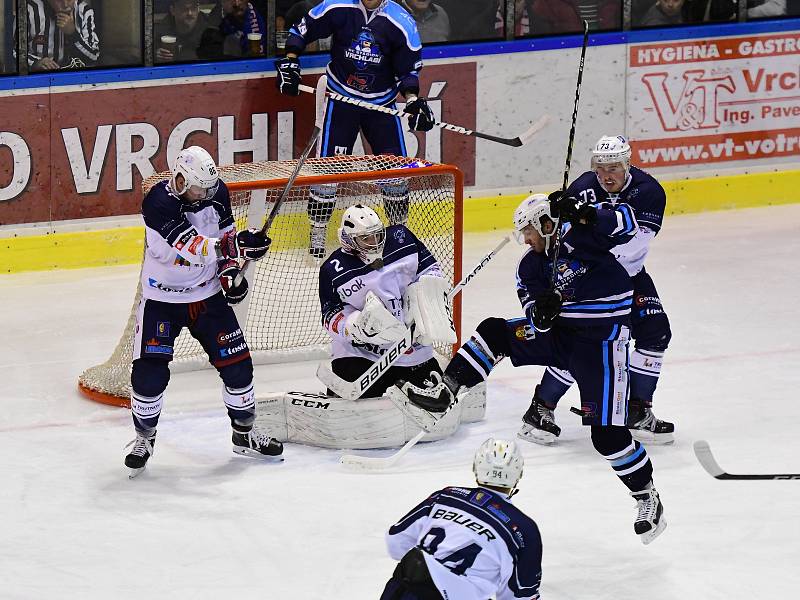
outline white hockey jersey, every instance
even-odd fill
[[[404,322],[403,296],[407,287],[422,275],[441,275],[439,264],[427,248],[409,229],[402,225],[394,225],[386,228],[386,240],[383,253],[383,267],[377,270],[365,264],[357,257],[338,248],[320,267],[319,290],[323,325],[331,336],[333,358],[353,356],[362,357],[375,361],[390,344],[383,347],[366,344],[353,345],[345,336],[344,325],[348,316],[356,310],[363,310],[367,292],[371,291],[378,296],[385,306],[400,322]],[[414,344],[410,350],[397,361],[398,366],[416,366],[434,357],[432,347]]]
[[[506,496],[485,488],[448,487],[436,492],[417,506],[390,528],[386,536],[388,551],[392,558],[399,560],[411,549],[417,546],[423,550],[428,569],[434,582],[444,598],[462,600],[485,600],[493,596],[497,600],[538,599],[541,574],[542,541],[536,523],[509,502]]]
[[[187,303],[206,299],[220,291],[221,287],[217,275],[218,259],[215,248],[216,241],[225,232],[234,228],[234,223],[228,189],[222,181],[214,198],[192,204],[184,203],[170,188],[167,181],[163,181],[152,187],[143,200],[142,211],[146,234],[146,248],[141,277],[143,298],[172,303]]]

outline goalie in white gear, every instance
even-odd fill
[[[457,337],[445,296],[451,286],[443,277],[439,264],[424,244],[404,225],[398,224],[385,227],[377,213],[369,207],[358,204],[348,208],[343,214],[339,234],[340,247],[325,260],[320,269],[319,290],[323,324],[331,336],[333,360],[331,367],[335,375],[352,382],[381,357],[382,352],[404,337],[408,326],[414,326],[414,342],[411,349],[365,392],[364,397],[378,397],[399,378],[416,380],[420,386],[427,380],[435,381],[442,371],[433,355],[432,343],[455,343]]]
[[[447,487],[433,493],[388,530],[386,541],[390,556],[399,562],[380,599],[426,600],[430,599],[484,600],[491,597],[501,600],[523,599],[538,600],[541,577],[542,541],[536,523],[510,502],[523,471],[524,460],[516,442],[489,438],[479,448],[474,456],[473,469],[478,487]]]

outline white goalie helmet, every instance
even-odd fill
[[[621,136],[604,136],[599,139],[592,151],[591,167],[594,172],[598,165],[618,164],[622,164],[627,177],[630,166],[632,152],[630,145],[625,137]]]
[[[385,239],[385,226],[375,211],[361,204],[357,204],[348,208],[343,214],[341,225],[338,231],[339,240],[342,247],[356,255],[366,264],[370,264],[376,260],[382,258]]]
[[[210,154],[204,149],[198,146],[191,146],[181,151],[176,158],[172,171],[170,186],[175,193],[189,202],[198,202],[213,197],[217,192],[219,185],[219,177],[218,170]],[[176,182],[177,175],[181,175],[183,179],[183,186],[179,188]]]
[[[489,438],[476,451],[473,463],[473,471],[478,484],[512,489],[516,487],[523,473],[524,459],[520,450],[515,441],[511,441]]]
[[[550,202],[546,194],[538,193],[529,196],[522,201],[515,211],[513,216],[514,224],[514,237],[517,243],[523,244],[523,238],[522,231],[527,225],[532,225],[541,236],[547,241],[549,247],[549,239],[555,232],[558,226],[559,218],[552,216]],[[543,219],[546,218],[553,222],[554,226],[551,232],[545,233],[543,229]]]

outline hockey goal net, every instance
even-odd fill
[[[409,205],[407,225],[437,258],[446,276],[456,283],[461,277],[462,207],[463,178],[455,166],[425,163],[421,168],[415,159],[383,155],[379,156],[346,156],[310,159],[305,162],[269,232],[273,241],[269,253],[250,270],[250,293],[245,302],[235,307],[240,324],[245,323],[245,336],[256,364],[328,358],[329,334],[322,328],[318,291],[318,269],[309,258],[310,221],[308,214],[309,190],[335,186],[335,206],[327,227],[326,255],[338,247],[337,231],[343,210],[357,202],[372,207],[388,223],[392,217],[384,207],[384,189],[407,186]],[[220,167],[220,176],[228,185],[237,228],[260,227],[288,181],[297,161],[269,161]],[[125,329],[113,353],[105,363],[88,368],[79,378],[79,389],[87,397],[106,404],[129,407],[130,376],[137,307],[141,298],[140,284]],[[175,342],[172,371],[209,367],[207,357],[198,342],[184,330]],[[142,184],[144,194],[157,182],[169,178],[169,172],[149,176]],[[453,307],[453,317],[460,336],[460,302],[458,296]],[[441,355],[450,356],[452,347],[436,348]]]

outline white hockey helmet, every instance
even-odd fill
[[[599,139],[592,151],[591,167],[594,172],[598,165],[618,164],[622,164],[627,177],[630,166],[632,150],[625,136],[619,136],[604,136]]]
[[[516,441],[512,441],[490,438],[483,442],[476,452],[473,463],[473,470],[478,484],[512,489],[516,487],[523,473],[524,459]]]
[[[559,219],[552,214],[550,202],[546,194],[537,193],[529,196],[522,201],[515,211],[513,216],[514,224],[514,237],[517,243],[523,244],[523,238],[522,231],[527,225],[532,225],[536,230],[547,242],[547,248],[549,248],[549,239],[555,232],[558,225]],[[543,227],[545,218],[553,222],[553,228],[551,232],[545,233]]]
[[[366,264],[370,264],[378,259],[382,259],[385,240],[385,226],[375,211],[361,204],[357,204],[348,208],[343,214],[341,225],[338,231],[339,240],[342,247],[356,255]]]
[[[170,186],[175,193],[190,203],[198,202],[213,197],[219,188],[219,177],[218,170],[210,154],[204,149],[198,146],[191,146],[181,151],[176,158],[172,171]],[[178,188],[175,177],[180,174],[183,178],[183,186]]]

